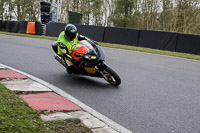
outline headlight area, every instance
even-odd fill
[[[97,59],[97,57],[93,55],[85,55],[84,57],[85,59],[89,59],[93,60]]]

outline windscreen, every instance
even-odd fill
[[[96,51],[92,45],[86,40],[83,40],[78,43],[79,44],[83,45],[89,48],[90,50],[88,51],[92,54],[93,54],[97,55]]]

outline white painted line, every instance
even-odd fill
[[[0,63],[0,69],[5,69],[5,67],[3,67]]]
[[[102,121],[109,126],[115,130],[122,133],[132,133],[131,131],[118,124],[107,117],[101,114],[90,107],[81,102],[66,92],[53,85],[42,80],[31,75],[26,73],[13,68],[12,67],[1,64],[0,65],[2,66],[17,72],[22,74],[28,77],[33,80],[38,82],[49,88],[58,94],[66,98],[74,103],[95,117]]]

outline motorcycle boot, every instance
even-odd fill
[[[67,68],[66,66],[67,70],[67,73],[70,74],[75,73],[75,67],[73,62],[69,60],[67,60]]]
[[[73,66],[67,66],[67,72],[68,74],[72,74],[74,69],[73,70]]]

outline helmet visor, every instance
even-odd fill
[[[72,33],[67,32],[66,35],[69,40],[69,41],[73,41],[76,36],[76,32],[74,33],[70,32]]]

